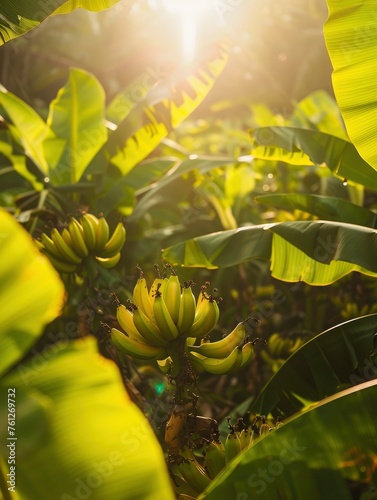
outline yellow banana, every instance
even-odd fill
[[[50,238],[44,233],[42,233],[41,238],[42,243],[45,250],[50,254],[57,259],[58,259],[62,260],[62,256],[55,244],[53,240]]]
[[[75,250],[77,254],[83,258],[87,257],[89,252],[84,240],[84,232],[82,227],[80,223],[74,218],[72,218],[68,226],[69,233],[71,237],[73,249]]]
[[[251,360],[253,356],[254,352],[254,346],[252,342],[246,342],[242,347],[242,360],[240,365],[238,369],[241,369],[245,367]]]
[[[124,227],[123,223],[119,222],[116,227],[112,235],[108,240],[106,244],[101,252],[101,257],[109,257],[121,251],[124,245],[126,238],[126,231]]]
[[[189,359],[194,359],[206,371],[210,373],[219,375],[233,372],[237,370],[240,366],[242,362],[242,350],[241,346],[236,346],[228,356],[222,359],[212,358],[207,357],[195,352],[189,351]]]
[[[282,346],[284,341],[280,336],[278,333],[273,333],[268,340],[268,349],[272,356],[275,357],[279,357],[281,353]]]
[[[176,465],[179,472],[183,478],[196,492],[201,493],[209,484],[211,480],[205,471],[203,467],[199,464],[190,448],[186,446],[180,450],[180,455],[184,459]]]
[[[245,322],[239,322],[232,332],[222,339],[216,342],[207,342],[203,343],[199,346],[194,346],[190,349],[204,356],[207,356],[213,358],[224,358],[230,354],[233,349],[245,340],[246,334]]]
[[[61,259],[56,258],[49,253],[46,252],[46,254],[49,259],[55,268],[55,269],[61,273],[72,273],[76,271],[77,265],[75,264],[60,260]]]
[[[145,342],[145,339],[141,335],[137,329],[134,324],[133,313],[123,305],[121,303],[117,308],[117,320],[121,327],[126,333],[130,337],[140,342]]]
[[[64,228],[61,234],[62,237],[65,242],[66,242],[68,246],[72,247],[72,241],[71,236],[69,232],[66,228]]]
[[[193,324],[187,334],[188,337],[192,337],[199,338],[203,337],[209,333],[216,325],[218,321],[220,313],[216,300],[211,297],[209,298],[204,298],[205,302],[201,307],[197,306],[197,310]]]
[[[98,221],[98,224],[96,230],[96,240],[95,249],[97,252],[101,252],[104,248],[109,239],[109,227],[107,222],[105,218],[101,217]]]
[[[172,364],[172,360],[170,356],[169,355],[166,359],[160,360],[157,361],[158,366],[161,371],[165,374],[169,373],[171,370]]]
[[[179,335],[182,335],[189,331],[193,324],[195,316],[196,302],[195,297],[192,291],[190,283],[185,284],[181,294],[179,311],[177,325]]]
[[[141,308],[135,306],[133,313],[133,318],[134,324],[140,334],[144,339],[144,341],[152,345],[157,346],[167,346],[168,342],[163,336],[158,327],[155,323],[151,321],[149,317],[145,315]]]
[[[97,228],[99,221],[94,215],[86,213],[83,216],[80,221],[83,229],[85,243],[89,251],[93,251],[95,247],[96,243],[96,234]]]
[[[230,462],[241,450],[241,443],[239,437],[238,432],[232,430],[228,435],[226,439],[224,447],[225,453],[225,460],[226,464]]]
[[[254,434],[250,427],[245,427],[239,434],[240,443],[242,451],[243,450],[245,450],[249,448],[253,442],[253,434]]]
[[[177,324],[178,320],[181,298],[181,287],[178,276],[172,273],[167,280],[164,287],[163,291],[161,293],[167,308],[170,316],[174,323]]]
[[[148,290],[146,279],[142,276],[140,276],[135,285],[133,291],[133,298],[132,300],[135,305],[141,309],[146,316],[148,316],[154,323],[154,318],[152,302],[151,302]]]
[[[95,257],[95,258],[102,266],[103,267],[109,269],[115,266],[116,266],[120,259],[121,255],[121,253],[120,252],[115,255],[111,257],[104,258],[100,257]]]
[[[217,475],[225,466],[225,452],[223,444],[219,441],[220,442],[211,441],[207,446],[206,450],[205,455],[204,467],[208,474],[211,479],[214,479]]]
[[[165,359],[167,356],[166,350],[162,347],[153,346],[149,344],[145,344],[137,341],[125,335],[125,334],[114,328],[111,328],[111,339],[114,344],[121,352],[138,359],[149,360]]]
[[[163,278],[159,277],[155,279],[150,289],[149,294],[149,298],[151,303],[153,304],[154,298],[156,294],[157,290],[158,291],[162,293],[165,283],[167,280],[167,278]]]
[[[162,336],[168,341],[175,340],[178,336],[178,331],[177,327],[171,317],[168,309],[162,296],[160,292],[158,291],[155,297],[153,305],[154,318]]]
[[[77,264],[81,263],[82,258],[78,256],[70,246],[66,243],[61,235],[57,229],[54,227],[51,233],[51,238],[55,244],[56,247],[61,255],[61,257],[69,262]]]
[[[293,353],[297,350],[303,345],[303,340],[299,337],[298,336],[292,344],[291,342],[291,345],[288,351],[290,355],[291,354]]]

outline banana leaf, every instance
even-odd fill
[[[16,369],[0,380],[0,391],[4,396],[9,388],[15,389],[16,424],[8,423],[8,411],[4,403],[0,410],[0,453],[4,460],[10,455],[10,448],[6,447],[14,441],[16,448],[16,490],[21,499],[37,500],[46,499],[58,499],[69,500],[89,497],[93,500],[116,499],[128,499],[173,500],[174,496],[162,450],[148,421],[126,393],[118,370],[114,363],[98,355],[96,340],[90,337],[84,339],[48,345],[30,362],[20,364]],[[9,465],[2,469],[3,476],[9,472]]]
[[[96,11],[105,9],[117,3],[120,0],[50,0],[46,2],[42,2],[38,0],[15,2],[12,0],[2,0],[0,7],[0,46],[8,41],[21,35],[38,26],[44,19],[53,14],[60,14],[70,12],[77,8],[83,8]]]
[[[327,0],[329,16],[324,28],[325,42],[333,67],[333,84],[335,95],[346,125],[349,136],[362,157],[375,169],[377,169],[377,152],[375,147],[377,136],[376,120],[377,116],[377,107],[374,89],[377,76],[377,69],[374,63],[377,57],[376,18],[376,7],[375,2],[344,0],[340,2],[333,0]]]
[[[373,228],[377,228],[377,215],[373,212],[363,207],[360,207],[352,203],[342,199],[328,196],[301,194],[267,194],[254,197],[257,202],[269,205],[283,210],[292,211],[296,209],[304,211],[323,219],[359,225]]]
[[[251,131],[252,149],[252,155],[256,158],[284,162],[295,165],[309,166],[315,164],[327,166],[332,172],[342,179],[346,179],[365,186],[369,189],[377,190],[377,172],[360,155],[355,147],[351,142],[327,133],[295,127],[262,127]]]
[[[0,210],[0,301],[2,305],[0,319],[0,375],[4,374],[17,362],[22,359],[40,335],[43,327],[58,315],[63,304],[64,287],[58,275],[47,258],[40,253],[31,241],[30,237],[12,217],[4,211]]]
[[[377,444],[375,436],[377,381],[371,381],[343,391],[324,400],[316,406],[290,418],[282,426],[259,439],[251,448],[235,457],[198,498],[200,500],[214,500],[220,498],[230,498],[240,500],[262,499],[271,500],[304,498],[308,500],[317,500],[321,498],[335,498],[350,499],[354,498],[349,487],[353,482],[365,489],[371,486],[377,454]]]
[[[348,321],[329,329],[310,340],[290,356],[282,366],[272,377],[252,404],[250,408],[251,413],[278,416],[284,419],[303,409],[307,402],[317,402],[337,392],[342,388],[358,384],[372,379],[377,378],[377,358],[370,358],[374,338],[377,332],[377,314],[372,314]]]
[[[237,229],[208,234],[185,241],[164,249],[162,253],[163,258],[175,266],[216,268],[233,266],[250,260],[259,259],[271,261],[270,269],[273,277],[289,282],[302,281],[314,285],[327,285],[353,271],[373,276],[377,276],[377,264],[375,258],[377,247],[377,235],[373,229],[351,224],[322,221],[296,221],[243,227]]]

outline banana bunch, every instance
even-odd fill
[[[125,354],[139,359],[152,360],[157,360],[159,367],[164,374],[172,371],[173,359],[177,353],[177,343],[181,339],[197,339],[205,336],[214,328],[218,321],[219,317],[218,299],[206,292],[209,282],[203,285],[197,302],[192,291],[193,281],[185,282],[181,285],[178,277],[170,267],[172,272],[169,277],[157,276],[149,290],[142,272],[134,288],[132,301],[128,301],[127,305],[118,304],[117,311],[117,320],[123,331],[113,328],[111,332],[111,338],[118,349]]]
[[[289,356],[298,349],[304,344],[304,340],[298,336],[294,339],[290,338],[285,338],[277,333],[273,333],[269,338],[267,344],[267,349],[261,351],[261,355],[265,362],[269,364],[274,372],[276,372]]]
[[[217,375],[233,373],[247,365],[252,358],[254,351],[254,345],[255,341],[251,342],[249,341],[246,330],[246,321],[238,323],[232,332],[217,342],[210,342],[204,339],[199,346],[191,345],[187,346],[188,357],[193,365],[199,372],[204,371]]]
[[[91,214],[85,213],[79,220],[72,218],[67,227],[60,233],[55,227],[51,233],[51,237],[44,233],[41,236],[41,240],[35,240],[37,246],[50,260],[58,272],[63,273],[76,273],[80,265],[87,263],[90,256],[103,267],[108,268],[114,267],[119,261],[121,253],[126,237],[126,232],[123,224],[119,222],[111,236],[108,224],[104,217],[98,218]]]

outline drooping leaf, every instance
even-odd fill
[[[377,249],[377,236],[375,230],[357,225],[324,221],[296,221],[244,227],[205,235],[174,245],[163,250],[163,258],[175,265],[181,265],[189,267],[206,267],[212,269],[232,266],[253,259],[271,260],[271,273],[275,278],[291,282],[302,281],[314,285],[323,285],[330,284],[353,270],[370,275],[377,275],[377,266],[374,256]]]
[[[377,154],[375,146],[377,135],[376,121],[377,117],[377,107],[374,92],[377,70],[374,62],[377,55],[377,40],[375,34],[376,11],[374,2],[368,2],[347,0],[340,2],[333,0],[327,0],[329,16],[324,28],[325,39],[327,48],[333,67],[333,83],[335,95],[343,116],[349,136],[362,157],[375,169],[377,169]]]
[[[295,165],[311,165],[315,164],[327,166],[338,177],[358,183],[371,189],[377,190],[377,173],[359,154],[354,145],[346,140],[323,132],[292,127],[262,127],[251,131],[252,146],[252,155],[256,158],[284,162]]]
[[[101,171],[104,162],[109,157],[112,164],[118,167],[123,174],[127,173],[154,150],[167,135],[193,112],[205,98],[213,86],[217,78],[223,70],[228,60],[228,50],[225,43],[219,43],[214,46],[210,56],[196,63],[189,73],[182,76],[182,67],[174,74],[165,79],[150,92],[145,100],[141,101],[139,105],[128,114],[111,135],[105,146],[96,157],[89,170],[90,173]]]
[[[51,102],[49,111],[48,124],[55,134],[57,139],[61,140],[65,145],[64,150],[59,150],[55,145],[47,142],[44,147],[48,150],[50,173],[51,180],[57,184],[74,183],[78,181],[88,164],[106,141],[107,133],[104,121],[104,110],[105,96],[103,88],[94,76],[82,70],[76,69],[71,69],[68,82],[58,93],[56,99]]]
[[[50,0],[47,2],[41,2],[38,0],[15,2],[12,0],[2,0],[0,8],[0,46],[10,40],[22,35],[40,24],[44,19],[53,14],[67,13],[77,8],[83,8],[96,11],[105,9],[117,3],[120,0]]]
[[[58,315],[63,304],[63,297],[64,287],[57,274],[47,258],[38,251],[32,242],[30,237],[11,216],[0,210],[0,301],[1,305],[0,326],[0,375],[5,373],[12,366],[24,356],[41,333],[44,326]]]
[[[271,414],[275,417],[279,416],[284,419],[303,409],[305,400],[316,402],[339,391],[343,388],[359,384],[377,377],[377,359],[370,358],[373,346],[373,339],[377,329],[377,314],[372,314],[348,321],[333,327],[317,335],[292,354],[272,377],[253,402],[250,408],[251,413],[263,415]]]
[[[365,208],[361,207],[342,199],[328,196],[301,194],[268,194],[255,197],[256,202],[264,203],[283,210],[292,211],[296,209],[305,211],[318,217],[321,219],[342,222],[375,228],[377,224],[377,217],[375,213]]]
[[[347,484],[353,481],[359,482],[361,487],[371,486],[373,470],[377,455],[375,432],[377,381],[370,381],[339,393],[322,401],[319,405],[291,418],[279,428],[260,439],[248,450],[238,455],[211,483],[198,499],[214,500],[220,498],[278,500],[284,498],[304,498],[310,500],[316,500],[320,498],[342,498],[351,500],[353,497]],[[361,462],[366,467],[360,471]]]
[[[116,365],[98,354],[95,338],[88,338],[47,346],[35,359],[20,365],[0,381],[2,395],[9,388],[15,388],[17,445],[17,490],[21,497],[35,500],[45,498],[68,500],[87,497],[96,500],[115,498],[124,499],[174,499],[169,477],[161,448],[150,425],[140,410],[129,400]],[[8,417],[6,406],[2,404],[0,412],[1,430],[1,455],[8,456],[6,445],[10,443],[6,425]]]

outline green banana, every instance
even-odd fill
[[[171,370],[172,364],[172,360],[170,356],[169,356],[165,359],[161,360],[157,360],[157,363],[160,370],[165,374],[169,373]]]
[[[86,213],[81,219],[81,224],[83,229],[84,239],[86,245],[89,251],[93,251],[95,247],[96,243],[96,234],[97,228],[99,221],[94,215]]]
[[[140,342],[145,342],[145,339],[141,335],[137,329],[134,324],[133,313],[123,305],[121,303],[117,308],[117,320],[121,327],[126,333],[130,337]]]
[[[130,356],[138,359],[149,360],[165,359],[167,356],[166,350],[162,347],[153,346],[149,344],[145,344],[137,341],[127,336],[123,333],[117,329],[113,328],[111,330],[111,337],[112,341],[117,348],[122,352]]]
[[[51,238],[63,259],[69,262],[77,264],[81,263],[82,258],[78,256],[70,246],[66,243],[61,235],[57,229],[53,227],[51,234]]]
[[[241,322],[234,328],[235,329],[224,338],[216,342],[205,342],[198,346],[193,346],[192,349],[202,355],[217,359],[224,358],[230,354],[233,349],[245,340],[246,334],[245,322]]]
[[[253,442],[254,433],[251,429],[250,427],[245,427],[239,434],[241,449],[244,450],[248,449],[252,444]]]
[[[109,227],[107,222],[105,218],[101,217],[102,218],[98,219],[98,224],[96,230],[96,240],[95,249],[97,252],[101,252],[104,248],[109,239]]]
[[[187,331],[187,336],[190,337],[201,338],[208,334],[216,325],[218,321],[220,313],[216,300],[211,297],[207,298],[203,295],[205,302],[204,304],[198,307],[197,305],[195,318],[192,326],[188,332]]]
[[[197,493],[194,489],[190,487],[186,481],[179,475],[177,474],[171,473],[171,475],[174,491],[175,489],[176,494],[181,495],[189,495],[188,499],[189,498],[193,498],[196,499],[197,495]]]
[[[101,253],[100,257],[109,257],[120,252],[124,245],[126,238],[126,231],[124,227],[123,223],[119,222],[116,227],[112,235],[108,240]]]
[[[47,256],[55,268],[55,269],[61,273],[72,273],[76,271],[77,265],[75,264],[66,262],[59,259],[47,252],[42,252],[47,254]]]
[[[178,336],[178,331],[177,327],[171,317],[168,309],[162,296],[159,290],[155,296],[153,306],[153,310],[156,323],[160,331],[162,336],[168,341],[175,340]]]
[[[144,339],[144,341],[154,346],[167,346],[168,342],[162,334],[160,330],[152,320],[144,313],[140,307],[135,306],[133,313],[133,318],[134,324],[140,334]]]
[[[77,254],[83,258],[87,257],[89,252],[84,240],[84,232],[82,227],[80,223],[74,218],[72,218],[68,225],[68,229],[71,237],[73,249],[75,250]]]
[[[177,324],[179,314],[181,298],[181,287],[178,276],[172,273],[167,280],[163,289],[162,294],[163,299],[169,312],[169,314],[174,323]]]
[[[185,281],[184,287],[181,294],[177,326],[178,331],[180,336],[189,331],[193,324],[195,317],[196,302],[195,297],[192,291],[191,286],[188,282],[187,287]]]
[[[219,441],[220,442],[211,441],[207,446],[206,450],[205,455],[204,467],[208,474],[211,479],[214,479],[217,475],[225,466],[225,452],[223,444]]]
[[[61,235],[63,239],[67,244],[69,246],[72,248],[73,247],[72,243],[72,239],[70,234],[68,230],[65,228],[64,228],[61,234]]]
[[[225,460],[226,464],[230,462],[241,450],[241,443],[237,432],[233,430],[231,430],[226,439],[224,447],[225,453]]]
[[[252,342],[246,342],[242,347],[242,360],[240,365],[238,368],[239,370],[245,367],[249,362],[252,358],[254,353],[254,346]]]
[[[189,351],[189,357],[192,361],[194,358],[196,362],[206,371],[210,373],[219,375],[233,372],[237,370],[240,366],[242,362],[242,346],[236,346],[228,356],[224,358],[220,359],[214,358],[210,358],[202,355],[196,352]]]
[[[50,254],[57,259],[62,260],[62,258],[61,254],[55,244],[54,241],[50,238],[44,233],[42,233],[41,238],[42,243],[44,248],[48,254]]]
[[[201,493],[209,484],[211,480],[205,471],[203,467],[199,464],[194,455],[191,449],[186,446],[180,450],[180,455],[184,459],[176,465],[179,472],[183,478],[197,493]]]
[[[140,276],[135,285],[133,291],[133,303],[142,310],[145,315],[148,316],[155,323],[154,319],[153,306],[149,294],[146,279],[142,276]]]
[[[104,258],[100,257],[95,257],[96,261],[100,263],[102,267],[106,268],[107,269],[114,268],[112,267],[116,266],[120,259],[121,255],[121,253],[120,252],[115,255],[111,257]]]

